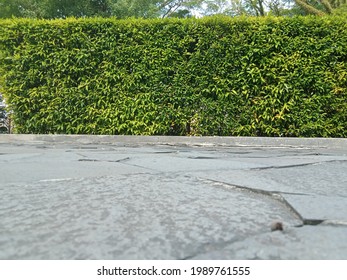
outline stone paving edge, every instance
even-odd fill
[[[347,138],[297,138],[275,137],[231,137],[209,136],[140,136],[118,135],[86,135],[40,134],[0,134],[0,144],[7,144],[11,143],[18,144],[99,144],[122,145],[177,145],[200,146],[221,146],[270,147],[317,148],[342,149],[347,151]]]

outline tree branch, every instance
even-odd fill
[[[167,4],[164,5],[164,3],[160,6],[163,8],[167,5],[169,5],[168,9],[164,14],[162,17],[163,18],[167,17],[169,15],[174,12],[180,7],[181,7],[181,6],[183,2],[183,0],[179,0],[176,4],[176,2],[171,0],[172,1],[168,1],[164,2]],[[173,2],[175,3],[171,3],[171,4],[170,6],[170,2]]]
[[[317,9],[312,6],[308,5],[308,4],[301,0],[295,0],[296,3],[306,11],[311,14],[313,14],[321,16],[325,15],[326,13],[323,12]]]
[[[328,0],[321,0],[322,3],[326,10],[328,14],[332,14],[333,12],[332,6],[331,5]]]

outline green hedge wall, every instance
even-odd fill
[[[347,19],[339,17],[251,18],[208,17],[203,19],[125,20],[94,18],[89,19],[43,20],[13,19],[0,21],[0,69],[2,90],[13,113],[15,128],[18,133],[116,134],[173,135],[288,136],[313,137],[347,137]]]

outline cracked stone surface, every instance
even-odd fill
[[[347,259],[347,147],[336,149],[324,147],[282,147],[162,145],[124,145],[44,143],[0,143],[1,176],[0,181],[0,259]],[[270,226],[275,221],[280,221],[284,227],[284,231],[271,231]]]

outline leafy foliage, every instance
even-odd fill
[[[3,51],[0,60],[0,70],[3,77],[3,91],[13,114],[16,130],[21,133],[126,134],[161,135],[218,135],[271,136],[347,137],[347,20],[341,17],[249,18],[208,17],[203,19],[127,20],[104,19],[100,18],[56,20],[51,21],[22,19],[0,20],[0,46]]]
[[[31,18],[43,18],[47,19],[73,17],[88,17],[95,16],[124,18],[135,17],[140,18],[171,17],[185,17],[191,15],[191,9],[201,6],[203,0],[0,0],[0,18],[22,17]]]

